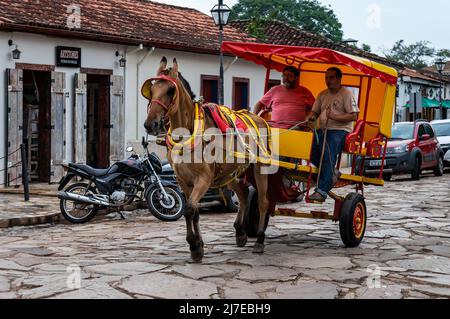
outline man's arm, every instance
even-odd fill
[[[342,114],[337,114],[333,112],[330,108],[327,112],[327,114],[328,118],[338,122],[346,123],[351,122],[353,122],[357,120],[359,116],[359,111],[352,93],[350,91],[346,91],[349,93],[344,97],[344,108],[346,113]]]
[[[321,94],[319,94],[319,96],[315,100],[311,110],[307,116],[306,119],[307,122],[312,122],[316,120],[320,115],[321,105]]]
[[[312,122],[316,120],[319,116],[319,114],[314,111],[310,111],[306,118],[306,122]]]
[[[346,123],[356,121],[358,118],[359,113],[352,113],[340,114],[336,114],[330,110],[328,113],[328,118],[335,121],[340,122]]]
[[[253,108],[253,113],[258,115],[260,111],[266,107],[264,104],[259,101],[258,101]]]

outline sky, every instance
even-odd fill
[[[448,19],[450,12],[450,1],[446,0],[331,0],[318,0],[325,5],[330,5],[343,25],[344,37],[359,40],[359,45],[365,43],[370,45],[374,53],[381,54],[392,47],[396,41],[402,39],[409,43],[425,40],[431,42],[432,46],[438,49],[450,49],[450,23]],[[210,15],[210,10],[219,1],[211,0],[154,0],[154,1],[198,9],[198,10]],[[224,3],[231,7],[238,0],[224,0]]]

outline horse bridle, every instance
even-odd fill
[[[165,116],[170,110],[170,109],[174,104],[175,99],[178,93],[178,86],[176,80],[168,76],[163,75],[156,77],[148,80],[154,82],[152,81],[162,80],[167,81],[171,83],[175,86],[175,93],[169,105],[165,105],[161,100],[157,99],[153,99],[149,100],[149,103],[147,107],[147,113],[149,112],[150,108],[153,103],[157,104],[163,108],[165,112]]]

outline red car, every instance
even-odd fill
[[[394,123],[392,130],[392,136],[388,143],[386,158],[382,177],[386,180],[390,180],[393,174],[411,174],[412,180],[419,180],[421,172],[425,170],[432,170],[436,176],[442,176],[444,171],[444,154],[437,139],[435,132],[429,122],[422,120],[418,120],[414,122]],[[379,173],[382,160],[366,158],[364,166],[364,175],[369,176]],[[361,164],[359,159],[357,164]]]

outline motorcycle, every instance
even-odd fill
[[[117,162],[107,169],[97,169],[81,164],[69,164],[66,175],[60,180],[58,191],[61,213],[69,222],[77,224],[85,223],[93,219],[100,209],[115,208],[120,214],[120,209],[130,204],[137,198],[143,198],[137,194],[141,192],[146,200],[150,211],[154,216],[163,221],[175,221],[183,216],[185,202],[184,197],[176,184],[160,179],[163,168],[161,161],[157,155],[149,152],[148,147],[149,143],[143,138],[142,143],[145,153],[141,158],[130,146],[126,151],[133,154],[126,160]],[[70,185],[63,191],[72,179],[78,177],[89,182],[78,182]]]

